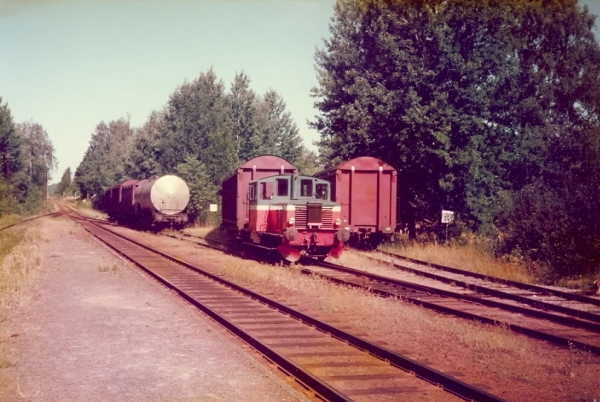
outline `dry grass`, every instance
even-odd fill
[[[526,385],[531,393],[554,382],[573,383],[565,393],[574,396],[579,391],[587,397],[600,395],[594,383],[597,376],[597,359],[577,350],[553,352],[553,357],[549,359],[547,347],[525,337],[516,335],[504,326],[492,326],[477,324],[435,313],[402,301],[377,297],[363,290],[349,289],[334,285],[322,279],[302,275],[298,267],[286,267],[250,264],[246,262],[231,262],[222,265],[221,270],[230,280],[276,298],[285,303],[291,302],[303,306],[303,310],[319,312],[314,316],[338,317],[345,324],[354,328],[353,332],[366,334],[367,339],[372,336],[375,341],[386,341],[391,349],[410,351],[410,357],[428,359],[437,369],[462,371],[476,377],[490,379],[497,384],[517,383]],[[563,391],[563,383],[558,386]]]
[[[407,257],[436,264],[444,265],[483,274],[516,281],[530,283],[535,282],[534,276],[530,274],[525,264],[515,261],[502,261],[495,258],[481,249],[477,245],[472,243],[465,245],[445,245],[436,243],[423,244],[414,242],[410,244],[402,245],[389,244],[380,246],[381,250],[394,252]]]
[[[226,242],[234,240],[234,239],[229,232],[225,230],[221,230],[217,226],[217,228],[209,226],[199,226],[197,227],[190,227],[183,229],[183,233],[191,235],[218,242]]]
[[[25,228],[11,229],[0,232],[0,323],[4,321],[9,313],[17,312],[30,301],[24,295],[25,291],[37,277],[41,259],[38,247],[41,237],[38,223],[31,223]],[[12,366],[14,363],[3,348],[0,348],[0,368]],[[9,336],[6,329],[2,328],[0,339]]]
[[[577,289],[581,291],[588,291],[592,289],[594,282],[600,278],[600,275],[591,275],[589,276],[583,276],[563,278],[560,279],[555,282],[554,285],[568,288],[573,289]]]
[[[11,214],[7,215],[3,215],[0,219],[0,229],[8,226],[14,224],[21,222],[22,218],[18,215],[14,214]]]
[[[244,285],[258,285],[274,295],[301,295],[315,301],[318,309],[324,312],[339,314],[361,330],[383,333],[389,332],[390,319],[399,326],[411,328],[414,333],[446,332],[464,344],[483,353],[494,351],[504,353],[521,351],[526,344],[504,327],[487,327],[482,331],[480,325],[474,332],[474,325],[469,323],[454,325],[455,321],[444,316],[427,312],[420,308],[398,300],[382,298],[360,289],[349,289],[334,285],[323,279],[307,276],[301,273],[299,267],[287,267],[262,265],[259,269],[240,263],[224,265],[222,271],[229,279]],[[381,323],[377,321],[376,317],[386,317]],[[398,327],[392,324],[392,330]],[[450,320],[454,324],[448,326]]]
[[[89,217],[97,219],[108,219],[108,215],[105,213],[94,208],[91,202],[87,201],[86,202],[78,201],[75,206],[79,212]]]
[[[99,263],[98,267],[98,271],[101,272],[109,272],[115,275],[120,272],[121,268],[117,263],[111,263],[113,264],[107,263]]]
[[[10,310],[19,308],[20,304],[20,300],[19,293],[36,277],[37,271],[41,261],[37,244],[41,239],[41,237],[38,224],[32,223],[26,229],[6,231],[7,233],[2,232],[2,238],[0,249],[0,317],[2,317]]]

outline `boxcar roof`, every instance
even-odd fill
[[[283,170],[292,170],[297,173],[297,168],[285,159],[276,156],[270,155],[263,155],[254,158],[237,167],[233,174],[227,177],[226,181],[232,177],[237,175],[240,170],[247,170],[251,169],[255,166],[257,170],[280,170],[283,165]]]
[[[125,181],[124,181],[109,188],[105,191],[108,191],[116,188],[130,186],[140,181],[141,180],[133,179],[129,179]]]
[[[135,184],[141,180],[133,179],[128,179],[120,184],[121,187],[127,187]]]
[[[377,158],[368,156],[361,156],[363,157],[358,157],[345,162],[343,162],[331,168],[322,171],[315,174],[315,177],[323,177],[327,176],[332,172],[339,170],[351,170],[353,166],[355,170],[370,171],[377,171],[381,166],[384,171],[396,171],[393,167],[385,162]]]

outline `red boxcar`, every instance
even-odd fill
[[[248,191],[249,183],[252,181],[275,175],[284,174],[297,174],[298,170],[291,164],[285,160],[279,157],[268,155],[253,158],[237,168],[234,174],[227,179],[223,181],[221,193],[222,197],[222,226],[225,228],[240,231],[249,223]]]
[[[397,212],[397,172],[393,167],[377,158],[371,157],[358,157],[332,168],[318,173],[314,176],[330,181],[332,188],[333,200],[341,205],[342,225],[348,228],[352,234],[350,241],[350,245],[374,247],[383,240],[390,237],[395,232]]]

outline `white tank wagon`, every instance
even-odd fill
[[[180,225],[188,222],[188,216],[184,211],[188,204],[190,199],[190,193],[187,184],[180,178],[174,175],[165,175],[163,176],[154,176],[136,183],[134,193],[134,214],[138,216],[143,216],[144,220],[149,220],[154,224],[167,223]]]

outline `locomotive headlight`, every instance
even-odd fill
[[[292,217],[288,220],[288,224],[291,226],[295,224],[295,219],[296,218]]]
[[[337,218],[334,223],[336,227],[339,227],[341,224],[341,219],[339,218]]]

